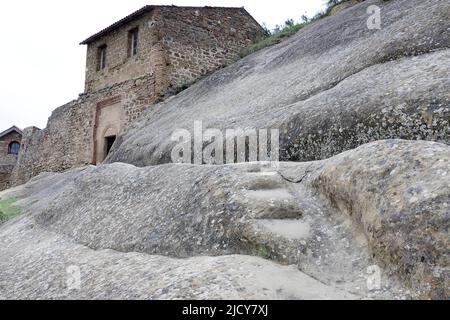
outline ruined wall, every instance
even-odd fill
[[[155,94],[155,78],[149,75],[141,78],[127,81],[123,83],[106,88],[94,93],[82,95],[79,99],[71,102],[55,110],[50,117],[46,128],[42,130],[34,127],[26,128],[23,133],[22,147],[17,164],[12,173],[11,178],[13,185],[22,184],[42,172],[60,172],[75,167],[95,163],[94,149],[95,149],[96,118],[98,107],[107,100],[113,98],[119,100],[125,116],[122,120],[121,126],[124,130],[147,108],[158,98]]]
[[[213,8],[209,7],[195,8],[160,7],[156,9],[154,18],[163,35],[163,43],[167,51],[170,68],[170,81],[173,87],[179,87],[191,83],[199,78],[234,62],[239,59],[241,51],[265,35],[264,31],[258,23],[242,8]]]

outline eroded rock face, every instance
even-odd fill
[[[338,4],[331,9],[329,14],[332,15],[334,15],[358,3],[364,1],[362,0],[349,0],[351,1],[346,1],[342,3]]]
[[[342,154],[332,159],[314,182],[315,186],[325,195],[343,212],[350,216],[358,225],[362,226],[376,257],[387,267],[393,270],[408,282],[409,286],[426,298],[448,298],[450,285],[450,262],[448,254],[449,243],[450,211],[450,148],[445,145],[420,142],[412,143],[400,143],[396,141],[388,141],[382,144],[375,143]]]
[[[70,239],[45,230],[29,221],[23,221],[9,227],[9,231],[0,235],[1,251],[0,299],[165,299],[355,299],[359,297],[324,284],[299,271],[294,266],[283,266],[257,257],[233,255],[216,257],[195,257],[187,259],[179,259],[133,252],[123,253],[112,250],[94,250],[75,243]]]
[[[410,291],[405,297],[448,298],[448,233],[450,185],[450,147],[439,143],[392,140],[369,144],[326,160],[304,163],[282,163],[277,167],[256,163],[220,166],[202,166],[174,164],[142,168],[120,163],[95,167],[80,168],[61,174],[41,175],[23,186],[0,193],[0,197],[25,197],[19,203],[23,208],[23,215],[0,226],[0,297],[120,298],[303,298],[400,298],[405,296],[405,284]],[[66,275],[65,268],[69,265],[81,266],[85,288],[68,292],[65,283]],[[378,265],[383,269],[381,288],[367,287],[367,270]],[[264,278],[276,277],[277,281],[266,283]],[[20,272],[15,271],[18,264],[23,265]],[[306,283],[312,292],[303,289]],[[215,283],[210,289],[206,282]]]
[[[170,138],[175,129],[185,129],[193,131],[194,121],[203,121],[203,127],[221,129],[272,128],[281,130],[281,161],[304,161],[324,159],[369,142],[384,139],[432,140],[448,144],[450,135],[450,76],[450,3],[446,1],[427,0],[423,1],[397,0],[385,2],[372,0],[363,2],[335,15],[309,25],[292,38],[276,46],[260,51],[209,77],[164,103],[155,106],[118,141],[107,162],[124,162],[140,166],[152,165],[171,162],[170,155],[174,145]],[[374,4],[381,7],[381,29],[368,30],[367,24],[367,7]]]
[[[310,25],[289,40],[250,56],[202,81],[180,94],[154,107],[118,141],[106,162],[123,162],[75,169],[61,174],[42,174],[25,185],[0,193],[0,199],[11,197],[21,198],[22,215],[0,225],[0,298],[133,298],[137,299],[208,298],[236,299],[417,298],[449,299],[449,277],[450,131],[449,67],[450,63],[450,5],[449,1],[429,0],[421,1],[395,0],[384,3],[370,0]],[[318,160],[309,162],[283,162],[276,167],[261,163],[214,166],[169,164],[173,143],[170,138],[175,129],[191,129],[197,120],[202,120],[204,128],[231,129],[236,128],[281,129],[281,160]],[[382,7],[382,29],[367,29],[367,7],[373,3]],[[80,286],[73,288],[73,270],[80,273]],[[383,140],[387,138],[399,138],[442,142]]]

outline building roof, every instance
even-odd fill
[[[8,134],[14,132],[16,132],[22,135],[22,130],[21,130],[17,127],[16,126],[12,126],[12,127],[0,133],[0,138],[7,135]]]
[[[91,43],[103,36],[111,32],[132,21],[138,18],[144,14],[151,11],[156,8],[161,8],[166,7],[175,8],[202,9],[206,8],[211,9],[215,9],[215,8],[219,9],[238,10],[242,10],[247,11],[242,7],[208,7],[210,6],[202,7],[198,7],[180,6],[180,7],[172,5],[173,6],[165,5],[147,5],[133,13],[118,21],[108,27],[93,35],[88,38],[80,43],[80,45],[86,45]]]

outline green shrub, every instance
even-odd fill
[[[258,256],[265,259],[270,259],[272,255],[271,254],[271,250],[267,247],[263,245],[257,245],[255,249],[254,250],[253,254],[256,256]]]
[[[258,51],[264,48],[277,44],[290,37],[296,33],[305,26],[318,20],[327,17],[335,6],[345,2],[352,1],[350,0],[328,0],[327,7],[323,11],[316,14],[313,18],[309,18],[302,14],[300,23],[295,23],[293,19],[287,19],[283,26],[278,25],[271,31],[269,31],[264,23],[263,26],[266,31],[267,35],[249,47],[245,49],[241,52],[241,58]],[[391,0],[382,0],[386,2]]]
[[[255,52],[267,47],[277,44],[290,37],[296,33],[305,26],[305,23],[299,23],[295,24],[292,20],[288,20],[286,25],[282,28],[278,26],[273,30],[269,36],[265,37],[259,41],[249,47],[245,49],[241,52],[241,57],[244,57]]]

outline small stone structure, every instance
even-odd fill
[[[80,44],[87,45],[85,92],[77,99],[55,110],[50,117],[46,128],[42,130],[34,127],[24,130],[24,146],[11,178],[14,184],[21,184],[38,174],[45,171],[57,172],[78,166],[101,163],[106,157],[115,139],[119,135],[150,106],[201,78],[237,60],[241,51],[252,43],[265,36],[265,31],[250,15],[244,8],[154,6],[146,6],[85,40]]]
[[[19,152],[21,147],[22,133],[20,129],[14,126],[0,133],[0,191],[6,189],[10,186],[10,175],[13,169],[17,162]]]

